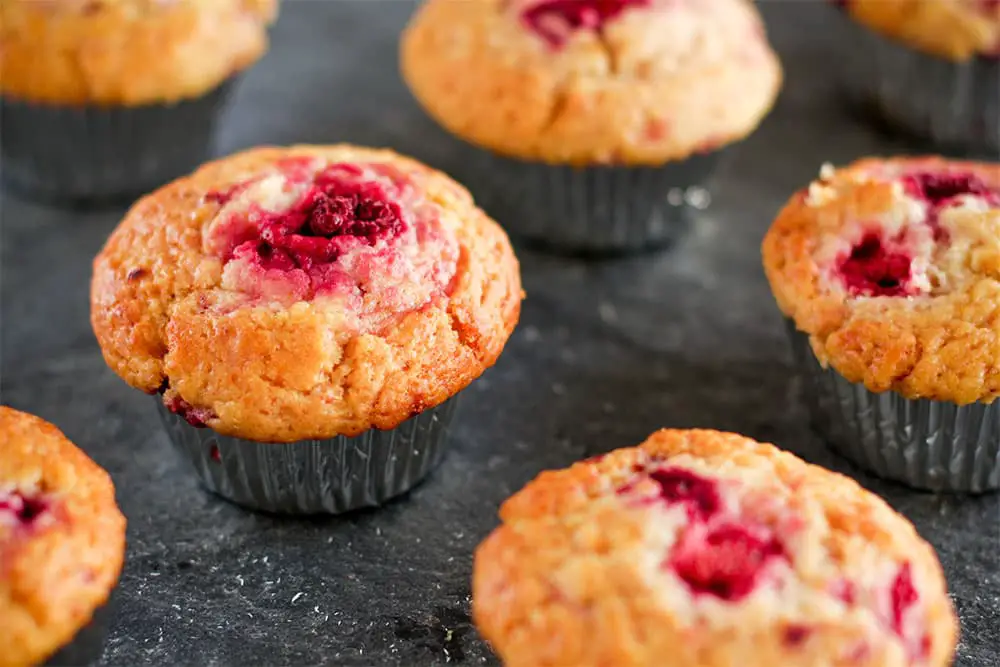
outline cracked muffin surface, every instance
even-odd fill
[[[388,151],[342,145],[254,149],[211,163],[137,202],[94,261],[91,321],[107,362],[126,382],[149,393],[161,393],[166,406],[193,424],[251,440],[282,442],[358,434],[370,428],[388,429],[456,394],[495,362],[516,323],[522,296],[518,265],[506,236],[474,203],[467,191],[442,173]]]
[[[125,519],[116,505],[114,488],[110,477],[52,425],[34,416],[0,405],[0,648],[0,667],[25,667],[39,663],[65,645],[90,621],[95,610],[105,604],[121,572],[125,550]]]
[[[1000,4],[994,0],[842,0],[841,4],[853,19],[880,33],[924,52],[956,61],[966,61],[978,55],[1000,56]]]
[[[817,359],[852,382],[860,382],[873,392],[893,390],[910,399],[926,398],[962,404],[994,401],[1000,391],[1000,164],[950,161],[935,157],[866,159],[839,170],[826,166],[818,179],[788,202],[765,237],[762,250],[765,271],[780,309],[810,340]]]
[[[711,150],[746,136],[755,128],[772,105],[781,83],[781,68],[768,43],[761,20],[752,4],[743,0],[429,0],[418,9],[401,41],[401,69],[410,89],[429,114],[451,132],[476,145],[510,157],[559,164],[610,164],[655,165]]]
[[[721,666],[725,665],[880,666],[949,665],[957,639],[957,623],[937,556],[906,519],[851,479],[809,464],[784,451],[734,434],[703,430],[662,430],[643,443],[540,475],[501,506],[501,525],[476,549],[473,578],[473,615],[479,629],[506,665]]]
[[[135,105],[170,102],[199,97],[260,58],[268,47],[267,29],[277,12],[277,0],[4,0],[0,5],[0,90],[4,95],[37,103]]]

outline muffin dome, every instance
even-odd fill
[[[780,87],[781,71],[752,3],[742,0],[482,0],[429,0],[418,10],[402,39],[401,64],[405,79],[424,108],[447,129],[467,141],[506,156],[558,164],[660,164],[738,140],[753,130],[771,106]]]
[[[866,159],[838,171],[826,167],[817,181],[792,198],[776,219],[763,244],[764,267],[780,309],[810,338],[816,357],[851,382],[862,382],[873,392],[892,390],[910,399],[927,398],[962,404],[994,400],[1000,393],[1000,327],[997,316],[1000,285],[1000,164],[950,162],[939,158],[902,158],[888,160]]]
[[[5,0],[0,6],[0,72],[0,92],[8,96],[37,103],[141,105],[199,97],[254,62],[267,50],[267,27],[275,16],[277,0],[108,0],[64,0],[57,2],[40,2],[32,0]]]
[[[458,392],[494,363],[518,318],[521,292],[517,262],[504,232],[475,206],[467,191],[444,175],[392,152],[343,146],[254,149],[210,164],[137,202],[95,260],[92,288],[92,323],[108,364],[129,383],[149,393],[162,392],[165,404],[191,421],[227,435],[268,442],[355,435],[370,428],[389,429]]]
[[[23,667],[40,663],[72,639],[90,621],[95,609],[104,605],[121,572],[125,549],[125,520],[115,502],[114,486],[106,473],[64,437],[57,428],[38,418],[0,405],[0,593],[0,666]]]
[[[852,18],[882,34],[930,54],[957,61],[966,60],[978,54],[1000,55],[1000,4],[992,0],[842,0],[842,4]]]
[[[508,666],[531,665],[701,666],[858,665],[945,667],[955,651],[957,624],[937,557],[905,518],[848,478],[808,464],[773,447],[737,435],[710,431],[660,430],[641,445],[541,475],[501,506],[502,525],[477,548],[473,579],[473,614],[479,629]]]

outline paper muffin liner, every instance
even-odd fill
[[[837,10],[851,27],[851,39],[844,41],[843,87],[852,100],[874,113],[890,126],[942,146],[986,154],[1000,152],[1000,59],[977,57],[965,62],[954,62],[918,51],[881,35],[848,17],[842,10]]]
[[[209,156],[217,120],[236,82],[236,76],[202,97],[173,104],[134,106],[67,106],[38,104],[0,96],[0,131],[2,135],[0,173],[11,187],[29,196],[48,200],[78,202],[123,199],[148,192],[175,178],[190,172]]]
[[[113,590],[108,601],[102,606],[96,609],[90,622],[78,631],[72,640],[44,662],[41,667],[82,667],[98,663],[103,655],[107,637],[110,631],[115,609],[115,594]]]
[[[862,385],[848,381],[831,368],[823,368],[813,352],[807,335],[798,331],[791,321],[787,325],[796,363],[803,377],[805,394],[815,427],[834,449],[859,466],[880,476],[923,490],[977,493],[1000,488],[1000,401],[960,406],[952,403],[922,399],[912,401],[892,391],[877,393],[871,392]]]
[[[685,160],[656,167],[599,166],[585,167],[559,166],[513,160],[471,147],[464,153],[471,156],[455,172],[469,175],[465,180],[477,203],[512,235],[556,251],[577,254],[623,254],[672,245],[690,229],[693,223],[712,203],[711,181],[725,151],[699,154]]]
[[[444,457],[450,425],[458,400],[453,397],[441,405],[424,411],[391,430],[370,430],[356,437],[339,437],[290,443],[263,443],[220,435],[208,428],[193,427],[181,417],[172,413],[157,399],[159,411],[174,447],[190,462],[201,481],[211,491],[235,503],[251,509],[282,514],[337,514],[361,508],[377,506],[417,485]]]

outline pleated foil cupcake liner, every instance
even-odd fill
[[[111,627],[115,609],[115,600],[116,596],[113,591],[111,596],[105,604],[96,610],[90,622],[76,633],[71,642],[63,647],[43,663],[41,667],[84,667],[96,664],[103,655],[107,637]]]
[[[37,104],[4,97],[0,98],[0,174],[12,188],[29,196],[45,200],[82,203],[118,200],[143,194],[193,170],[209,156],[217,120],[236,82],[234,77],[203,97],[171,104],[130,107],[65,106]]]
[[[251,509],[282,514],[337,514],[361,508],[377,506],[413,488],[443,460],[449,428],[457,403],[455,397],[438,406],[424,411],[394,429],[383,431],[373,429],[358,436],[304,441],[286,444],[262,443],[220,435],[207,428],[196,428],[168,410],[157,400],[160,413],[174,447],[190,462],[201,481],[211,491],[237,504]]]
[[[475,153],[456,173],[469,174],[465,181],[480,207],[497,220],[511,235],[555,251],[573,254],[622,254],[670,246],[682,237],[711,204],[711,179],[726,151],[696,155],[686,160],[657,167],[624,167],[613,166],[573,167],[531,163],[505,158],[475,148]]]
[[[834,449],[857,465],[879,476],[923,490],[976,493],[1000,489],[1000,402],[959,406],[952,403],[928,400],[909,400],[894,392],[873,393],[860,384],[849,382],[831,368],[823,368],[812,350],[808,336],[796,330],[794,323],[787,324],[796,363],[803,376],[805,394],[815,427]]]
[[[851,27],[851,39],[844,41],[844,87],[853,100],[874,113],[890,126],[943,147],[995,156],[1000,149],[1000,59],[979,57],[963,62],[954,62],[917,51],[874,32],[838,11]]]

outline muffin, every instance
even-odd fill
[[[1000,150],[1000,6],[993,0],[841,0],[839,4],[850,25],[851,39],[845,43],[843,72],[846,89],[855,99],[867,105],[892,126],[944,146],[994,155]]]
[[[3,177],[9,184],[26,193],[48,199],[75,201],[110,199],[143,193],[193,169],[206,158],[212,143],[214,127],[238,74],[255,62],[268,48],[267,27],[276,13],[276,0],[63,0],[55,3],[32,0],[4,0],[0,7],[0,122]]]
[[[478,201],[512,233],[563,251],[607,253],[667,245],[711,202],[709,184],[722,148],[751,133],[773,104],[781,83],[781,68],[766,39],[763,25],[752,3],[745,0],[468,0],[428,0],[415,14],[401,41],[401,69],[410,89],[429,115],[464,142],[456,147],[456,169],[461,169]]]
[[[662,430],[642,444],[541,475],[504,503],[499,514],[503,523],[476,550],[473,579],[473,615],[478,628],[507,665],[706,667],[745,665],[749,667],[857,665],[942,667],[950,665],[957,639],[957,623],[935,553],[907,520],[852,480],[804,462],[790,454],[734,434],[702,430]]]
[[[763,264],[779,307],[787,319],[796,359],[803,372],[814,420],[825,437],[844,455],[876,474],[923,489],[978,492],[1000,487],[1000,361],[1000,164],[960,162],[933,157],[862,160],[841,170],[825,166],[818,180],[793,197],[778,216],[763,242]]]
[[[130,385],[155,395],[175,446],[192,462],[207,487],[242,505],[273,512],[332,513],[378,504],[412,487],[441,459],[456,395],[497,360],[518,319],[522,295],[517,261],[504,232],[477,207],[466,190],[443,174],[390,151],[340,145],[253,149],[212,163],[138,201],[95,259],[92,287],[92,324],[108,365]]]
[[[99,658],[103,650],[107,602],[122,570],[125,548],[125,520],[117,506],[111,478],[52,425],[33,416],[0,405],[0,597],[0,667],[28,667],[47,660],[49,665],[83,665]]]

